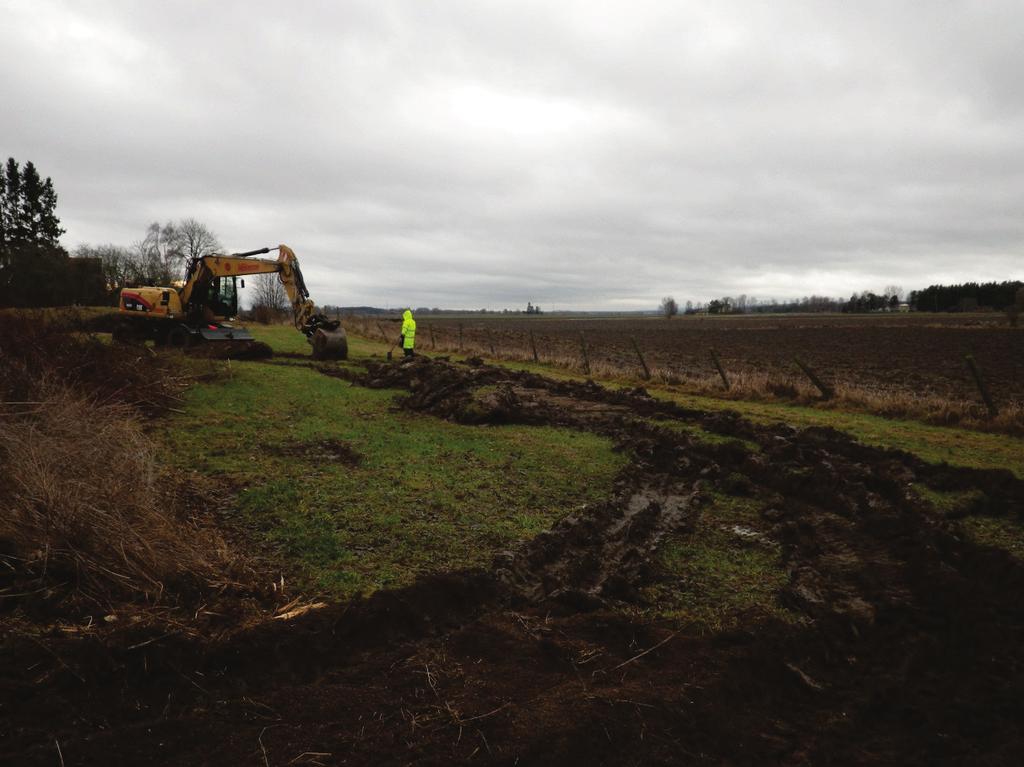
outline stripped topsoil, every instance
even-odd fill
[[[1004,471],[981,471],[929,465],[906,453],[866,447],[833,430],[754,425],[733,414],[687,410],[636,391],[614,391],[481,365],[417,359],[368,366],[365,373],[324,365],[320,371],[364,386],[406,389],[401,407],[466,423],[562,424],[606,435],[631,458],[610,499],[575,514],[481,570],[433,575],[404,588],[206,639],[113,632],[102,638],[4,636],[0,713],[0,763],[94,765],[448,764],[465,761],[501,764],[1020,764],[1024,758],[1024,643],[1024,566],[1010,555],[965,538],[958,520],[931,508],[912,487],[977,491],[961,514],[1024,515],[1024,482]],[[745,495],[764,504],[754,533],[778,547],[789,579],[776,597],[798,620],[752,611],[737,627],[716,632],[645,617],[644,588],[659,576],[652,557],[666,538],[692,535],[716,492]],[[698,441],[671,424],[693,426],[732,440]]]

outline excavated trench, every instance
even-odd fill
[[[291,622],[273,621],[213,643],[181,639],[88,648],[16,646],[13,656],[38,665],[8,674],[2,711],[10,717],[0,743],[0,759],[52,764],[56,739],[68,764],[361,764],[446,764],[468,760],[504,764],[852,764],[1019,763],[1024,751],[1022,563],[1007,553],[971,542],[957,521],[930,508],[913,487],[976,492],[969,512],[1024,518],[1024,483],[1008,472],[933,466],[903,452],[867,447],[834,430],[755,425],[732,414],[689,410],[648,396],[644,390],[611,391],[590,383],[558,382],[529,373],[418,357],[394,363],[369,363],[364,373],[325,364],[319,371],[364,386],[407,390],[401,408],[469,424],[557,424],[604,434],[631,457],[610,498],[562,520],[545,533],[496,558],[491,569],[431,576],[408,587],[307,614]],[[762,506],[756,528],[737,532],[776,546],[788,579],[776,598],[797,620],[755,614],[735,629],[713,633],[642,618],[644,587],[659,578],[654,557],[666,538],[693,535],[703,515],[714,514],[713,494],[745,495]],[[692,426],[726,439],[708,443],[672,425]],[[38,683],[42,666],[56,670]]]

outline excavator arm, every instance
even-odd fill
[[[266,248],[230,255],[210,255],[195,259],[189,263],[185,284],[179,294],[181,302],[187,313],[194,315],[202,310],[208,285],[216,278],[277,273],[292,305],[293,320],[295,327],[306,336],[313,348],[313,356],[318,359],[337,358],[344,359],[347,355],[347,338],[339,322],[317,312],[315,304],[310,298],[295,254],[287,245],[277,246],[278,256],[277,260],[253,258],[251,256],[270,253],[272,249]]]

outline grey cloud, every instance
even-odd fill
[[[0,102],[10,107],[0,125],[0,152],[35,161],[57,186],[67,242],[129,242],[152,220],[194,216],[207,222],[230,248],[287,242],[298,251],[316,298],[324,302],[502,307],[532,300],[553,308],[652,308],[666,292],[682,300],[741,293],[778,298],[971,278],[1022,278],[1024,184],[1024,10],[1017,2],[823,3],[527,2],[197,3],[7,1],[0,33]]]

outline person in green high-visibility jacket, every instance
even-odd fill
[[[408,309],[403,312],[403,318],[400,341],[405,356],[410,357],[414,355],[416,323],[413,318],[411,310]]]

